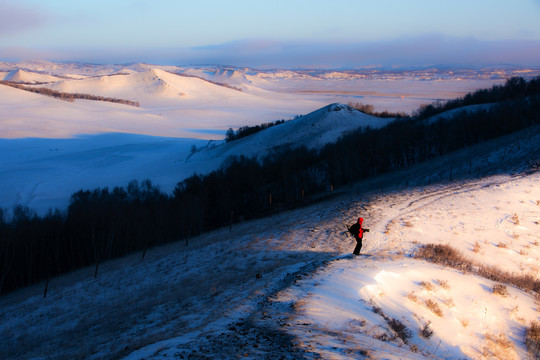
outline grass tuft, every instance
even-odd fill
[[[536,359],[540,359],[540,321],[531,321],[530,326],[526,330],[526,336],[525,343],[530,354]]]
[[[520,223],[519,216],[517,214],[513,214],[512,218],[511,218],[513,223],[516,225],[519,225]]]
[[[420,281],[420,286],[422,286],[422,288],[428,292],[430,292],[434,291],[435,288],[433,284],[429,282],[422,281],[421,283]]]
[[[414,293],[414,291],[412,291],[406,295],[406,298],[415,303],[419,302],[417,297]]]
[[[520,289],[527,291],[533,291],[540,294],[540,281],[530,275],[522,275],[505,272],[494,266],[481,265],[466,257],[462,253],[448,245],[430,244],[426,244],[418,249],[414,256],[431,262],[466,272],[478,275],[490,280],[515,286]]]
[[[425,301],[426,306],[435,314],[440,317],[443,317],[443,313],[441,309],[438,304],[434,301],[430,299],[429,299]]]
[[[411,331],[407,328],[405,324],[403,324],[400,320],[388,317],[383,311],[380,307],[373,305],[372,307],[372,311],[380,316],[384,319],[395,334],[398,337],[406,344],[408,343],[408,340],[412,335]],[[382,334],[378,339],[382,341],[390,340],[391,338],[386,334]]]
[[[429,327],[431,323],[431,322],[428,321],[421,329],[420,332],[420,334],[423,338],[428,339],[434,334],[434,331]]]
[[[486,340],[486,344],[483,350],[483,357],[490,359],[498,359],[505,360],[516,359],[516,354],[514,350],[514,346],[512,342],[506,337],[506,335],[501,333],[497,335],[487,332],[485,335]]]
[[[502,284],[494,284],[492,288],[493,293],[497,295],[499,295],[505,297],[509,296],[509,293],[506,286]]]
[[[441,287],[446,290],[450,289],[450,286],[448,285],[448,281],[439,279],[436,279],[435,282]]]
[[[388,324],[390,327],[402,341],[406,344],[407,344],[408,340],[412,335],[410,331],[400,320],[391,318],[388,322]]]

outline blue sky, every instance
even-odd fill
[[[0,0],[0,59],[11,60],[37,58],[51,60],[66,60],[119,63],[140,61],[167,64],[203,64],[216,63],[244,66],[267,67],[313,67],[418,66],[437,64],[458,65],[495,65],[499,64],[540,65],[540,0],[369,0],[344,0],[322,1],[317,0],[227,1],[207,0],[189,1],[97,0],[89,1],[67,0]]]

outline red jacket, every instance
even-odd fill
[[[357,223],[353,224],[349,229],[349,232],[356,238],[362,239],[363,237],[363,235],[364,229],[362,228],[363,218],[359,218]]]

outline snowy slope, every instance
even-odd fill
[[[190,240],[188,247],[182,242],[151,250],[143,261],[139,254],[102,264],[98,278],[93,280],[93,269],[84,269],[51,281],[47,298],[42,297],[43,283],[0,298],[0,336],[8,340],[0,343],[0,350],[7,358],[99,358],[156,359],[181,358],[316,359],[528,359],[523,339],[525,327],[533,320],[540,320],[539,306],[533,295],[507,285],[508,296],[495,294],[492,289],[496,283],[474,275],[442,267],[409,257],[420,242],[451,243],[483,264],[489,262],[491,257],[512,251],[511,258],[502,255],[497,265],[538,277],[537,268],[522,266],[531,258],[531,265],[539,264],[540,174],[529,161],[540,161],[540,132],[538,128],[521,132],[519,148],[511,135],[425,164],[357,185],[368,192],[360,197],[356,195],[356,186],[325,202],[259,220],[234,225],[232,231],[221,229]],[[352,223],[358,215],[364,216],[369,232],[360,258],[351,258],[354,240],[346,233],[344,225]],[[427,185],[426,178],[444,171],[450,163],[456,170],[467,166],[464,153],[472,160],[476,177],[467,179],[467,171],[456,171],[454,182]],[[404,325],[409,335],[402,340],[390,326],[392,318]],[[470,246],[487,232],[490,239],[476,254]],[[395,186],[391,191],[381,192],[378,185],[390,179]],[[495,245],[509,240],[509,234],[514,234],[507,249]],[[487,159],[501,158],[503,151],[506,159],[495,164]],[[405,178],[418,185],[405,187]],[[518,214],[519,224],[509,215]]]
[[[171,119],[160,116],[136,107],[106,102],[80,100],[69,102],[21,90],[6,86],[0,85],[0,117],[2,126],[0,130],[0,139],[12,139],[33,137],[38,138],[69,138],[77,135],[113,132],[123,132],[153,135],[164,135],[168,129],[172,129],[180,125]],[[177,128],[175,132],[169,131],[170,135],[189,137],[190,132]]]
[[[2,80],[23,83],[43,83],[56,82],[61,80],[61,78],[54,76],[46,74],[31,72],[19,69],[8,73],[4,76]]]
[[[213,84],[198,78],[178,76],[159,69],[154,69],[141,72],[133,72],[125,74],[119,70],[120,75],[114,75],[78,80],[64,80],[49,87],[55,90],[73,93],[87,93],[104,96],[135,100],[140,102],[144,106],[187,100],[197,99],[211,102],[221,98],[231,101],[249,101],[252,96],[229,88]]]
[[[32,207],[42,213],[53,207],[65,208],[72,193],[82,189],[109,186],[126,186],[129,181],[149,178],[164,191],[172,192],[177,183],[195,172],[206,173],[218,168],[229,156],[236,155],[256,156],[263,155],[271,149],[284,145],[319,147],[337,140],[343,133],[365,126],[380,127],[391,120],[375,118],[343,105],[333,104],[309,114],[230,143],[219,144],[191,138],[189,132],[185,132],[185,138],[151,137],[117,133],[105,135],[81,136],[71,139],[26,139],[0,140],[0,147],[9,157],[0,158],[0,167],[3,171],[0,182],[5,191],[0,196],[0,207],[9,208],[18,203]],[[102,130],[119,131],[122,124],[138,118],[147,125],[152,120],[158,128],[164,126],[160,119],[144,113],[141,109],[129,107],[133,117],[120,118],[116,121],[104,120]],[[47,108],[47,104],[72,108],[73,104],[24,92],[29,102],[34,105],[37,112]],[[75,102],[80,107],[80,113],[66,112],[65,116],[84,117],[101,116],[95,112],[98,107],[84,108],[89,102]],[[42,121],[35,125],[37,131],[43,126],[63,128],[60,124],[45,120],[42,115]],[[101,103],[103,113],[108,109],[110,116],[114,116],[113,109],[124,106],[115,104]],[[32,116],[32,107],[22,105],[20,111],[29,112],[28,119]],[[21,90],[0,87],[8,95]],[[7,102],[13,104],[16,99],[5,98]],[[98,132],[95,127],[86,132]],[[199,151],[191,153],[194,145]],[[69,127],[61,130],[69,132]]]
[[[308,114],[287,122],[269,128],[249,136],[215,147],[203,149],[192,155],[186,162],[196,164],[199,172],[204,172],[206,161],[211,160],[213,164],[217,158],[219,163],[231,156],[245,155],[249,157],[256,156],[262,157],[271,150],[281,147],[293,147],[305,146],[309,148],[320,148],[327,144],[334,142],[342,136],[352,131],[367,127],[378,128],[394,120],[379,118],[365,114],[346,105],[340,104],[331,104]]]
[[[97,75],[88,77],[83,66],[80,70],[83,78],[75,79],[56,79],[60,81],[36,85],[67,93],[79,93],[134,101],[138,101],[141,107],[137,110],[127,106],[117,107],[108,114],[96,117],[95,113],[100,111],[104,106],[102,102],[83,100],[76,100],[72,103],[44,100],[28,101],[29,97],[22,91],[16,93],[12,91],[8,99],[3,99],[0,110],[3,116],[8,118],[9,132],[0,127],[0,138],[23,137],[27,136],[45,138],[62,136],[69,137],[90,133],[114,131],[139,134],[214,139],[222,138],[228,128],[257,124],[263,122],[290,118],[299,113],[307,113],[328,103],[290,95],[280,95],[267,91],[252,94],[217,85],[198,78],[175,75],[164,70],[148,66],[142,67],[136,66],[140,71],[118,67],[114,69],[103,67],[91,68]],[[37,130],[33,125],[52,120],[54,125],[40,126]],[[96,119],[100,122],[106,122],[111,126],[100,128],[95,125]],[[118,118],[126,119],[133,116],[133,121],[118,123]],[[145,114],[151,121],[138,117],[139,114]],[[29,110],[19,104],[28,102]],[[39,106],[46,103],[44,110],[39,112]],[[27,126],[30,117],[32,126]],[[7,92],[2,85],[0,91]],[[59,71],[64,77],[67,72]],[[74,70],[68,67],[65,71]],[[156,120],[160,123],[157,127]]]
[[[488,111],[492,106],[493,108],[494,103],[490,103],[486,104],[482,104],[472,105],[465,106],[450,110],[444,112],[426,119],[426,122],[431,123],[438,121],[442,119],[450,119],[457,114],[462,112],[471,113],[482,111]]]
[[[310,278],[300,282],[277,296],[278,301],[298,304],[296,316],[290,328],[300,342],[325,358],[343,359],[361,358],[358,348],[376,358],[397,359],[401,358],[472,359],[527,359],[527,353],[524,344],[524,330],[531,320],[540,320],[539,306],[533,295],[506,284],[508,295],[497,295],[492,288],[499,283],[474,275],[409,258],[419,243],[449,244],[481,264],[490,265],[513,274],[528,274],[539,280],[538,264],[540,259],[539,234],[540,208],[532,200],[540,196],[540,176],[537,172],[527,176],[500,176],[446,186],[420,188],[379,197],[359,212],[365,215],[372,231],[366,237],[366,255],[356,259],[339,259]],[[388,319],[398,320],[407,328],[408,336],[403,340],[390,328]],[[514,235],[512,244],[504,249],[498,246],[499,242],[508,243],[509,233],[496,224],[511,228]],[[519,213],[524,226],[518,227],[508,219],[508,212]],[[481,256],[474,251],[473,242],[488,236],[489,242],[482,245]],[[309,323],[310,332],[304,332],[303,323]],[[476,211],[471,212],[471,203]]]
[[[125,186],[132,180],[150,179],[165,191],[172,191],[178,181],[192,174],[193,169],[181,165],[181,159],[188,157],[192,146],[204,146],[208,141],[189,138],[172,138],[116,133],[82,136],[70,139],[32,139],[0,140],[0,152],[10,155],[0,158],[0,182],[3,190],[0,194],[0,207],[10,209],[17,204],[26,205],[42,214],[50,208],[67,209],[70,195],[82,189],[92,189],[103,187]]]

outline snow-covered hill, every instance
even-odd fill
[[[2,80],[15,82],[22,83],[45,83],[56,82],[61,80],[61,78],[54,76],[46,74],[25,71],[25,70],[18,69],[10,72],[5,75]]]
[[[449,244],[480,264],[493,265],[504,271],[540,278],[540,224],[540,128],[536,127],[485,143],[341,190],[330,200],[263,219],[234,225],[232,231],[221,229],[190,240],[149,250],[144,260],[137,254],[101,265],[98,279],[93,279],[93,267],[51,280],[46,299],[43,283],[0,298],[0,323],[0,353],[9,358],[96,358],[157,359],[181,358],[318,359],[528,359],[523,337],[531,321],[540,321],[539,305],[534,294],[469,273],[446,268],[410,256],[423,243]],[[350,254],[355,243],[344,228],[362,215],[371,231],[366,234],[361,256],[353,258]],[[453,167],[453,182],[448,181],[449,166]],[[438,181],[429,186],[427,178]]]
[[[346,105],[340,104],[331,104],[308,114],[287,122],[269,128],[249,136],[215,147],[208,147],[196,152],[186,160],[186,164],[192,164],[202,173],[215,169],[215,164],[222,162],[231,156],[263,157],[273,149],[284,147],[296,147],[305,146],[309,148],[321,148],[325,145],[336,141],[342,136],[352,131],[367,127],[376,128],[381,127],[393,120],[375,117],[361,112]]]
[[[191,100],[206,101],[211,108],[213,102],[220,101],[236,102],[254,102],[258,101],[253,96],[233,89],[211,83],[198,78],[175,75],[159,69],[153,69],[145,71],[125,73],[121,69],[118,75],[111,75],[79,80],[66,80],[58,82],[49,87],[55,90],[70,93],[87,93],[96,95],[126,99],[132,99],[140,102],[143,107],[164,104],[171,104],[182,101]]]
[[[138,109],[124,105],[102,113],[105,106],[100,101],[76,100],[71,103],[47,97],[30,97],[22,90],[7,89],[5,85],[0,85],[1,98],[0,118],[3,125],[0,129],[0,138],[20,138],[24,137],[57,138],[108,132],[116,132],[189,138],[221,139],[228,128],[256,124],[264,122],[291,118],[295,115],[312,111],[329,103],[292,94],[279,94],[263,90],[253,93],[236,90],[194,77],[180,76],[167,71],[167,67],[136,66],[126,67],[97,67],[88,69],[82,65],[77,75],[70,72],[77,69],[67,66],[60,71],[55,66],[38,64],[33,71],[19,69],[0,73],[0,77],[24,83],[40,83],[37,88],[47,88],[65,93],[76,93],[134,101],[141,105]],[[44,67],[61,78],[45,74]]]
[[[364,114],[345,105],[333,104],[306,115],[230,143],[210,142],[189,138],[152,137],[117,133],[78,137],[71,139],[34,139],[0,140],[0,149],[11,156],[0,158],[0,165],[6,175],[0,177],[0,184],[5,190],[0,196],[0,207],[10,208],[17,203],[27,205],[43,214],[51,207],[66,208],[70,195],[79,190],[100,187],[126,186],[130,180],[142,180],[147,178],[167,192],[172,192],[177,183],[195,172],[206,173],[216,169],[231,155],[262,156],[272,149],[283,145],[318,147],[337,140],[342,134],[365,126],[380,127],[389,121]],[[156,127],[162,126],[156,118],[136,108],[131,107],[134,117],[122,120],[128,122],[138,118],[142,122],[154,121]],[[52,100],[35,94],[24,93],[37,112]],[[82,103],[79,117],[103,116],[95,111],[101,107],[86,108],[87,103]],[[102,103],[100,112],[112,111],[121,105]],[[52,122],[45,123],[64,131],[70,130]],[[0,87],[7,94],[21,90]],[[32,112],[32,107],[24,107],[25,111]],[[12,104],[16,100],[2,98]],[[200,149],[193,153],[193,147]]]

